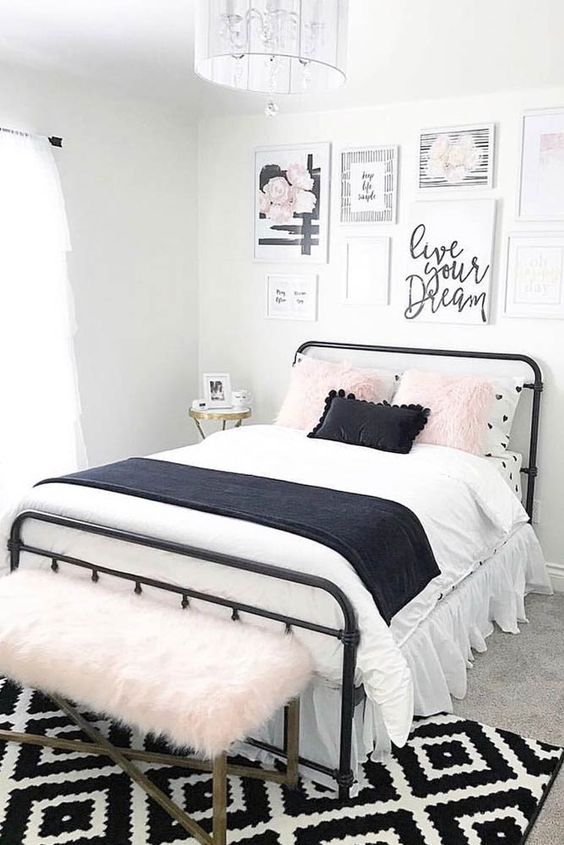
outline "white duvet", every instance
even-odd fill
[[[399,646],[409,637],[445,593],[493,554],[527,518],[525,511],[502,477],[486,459],[444,447],[417,444],[409,455],[398,455],[321,440],[308,439],[303,432],[272,426],[251,426],[215,434],[200,444],[153,456],[161,459],[210,468],[265,476],[382,497],[400,502],[416,513],[426,532],[442,574],[393,618],[390,628],[382,620],[372,598],[348,562],[336,552],[316,542],[272,528],[109,492],[61,484],[44,485],[29,491],[17,510],[32,509],[73,517],[316,574],[332,580],[344,590],[356,607],[361,633],[356,681],[364,684],[367,695],[379,705],[390,739],[398,745],[405,743],[413,718],[413,693],[411,675]],[[130,545],[45,524],[28,523],[23,537],[28,543],[105,565],[212,592],[339,628],[342,624],[340,612],[331,598],[311,588],[293,585],[199,561]],[[334,684],[340,681],[341,649],[339,642],[318,634],[296,631],[314,653],[317,672]],[[131,589],[122,581],[105,579],[109,587]],[[3,546],[9,529],[10,517],[3,522]],[[85,577],[84,573],[69,569],[69,574]]]

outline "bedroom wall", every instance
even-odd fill
[[[197,132],[189,114],[176,116],[151,103],[116,97],[114,93],[70,78],[12,66],[0,69],[0,126],[64,136],[64,149],[54,151],[62,178],[73,249],[68,261],[70,280],[74,295],[77,327],[76,352],[85,439],[90,463],[99,463],[134,453],[148,453],[186,443],[194,434],[185,411],[197,388],[197,283],[196,276],[197,224],[195,182]]]
[[[231,371],[234,386],[250,387],[255,397],[255,422],[271,422],[284,394],[294,350],[304,339],[317,338],[387,344],[525,352],[542,361],[546,382],[542,423],[538,488],[540,522],[538,529],[548,560],[564,565],[564,526],[561,515],[564,471],[564,440],[561,431],[564,414],[564,357],[562,353],[562,321],[543,320],[510,320],[500,317],[503,267],[502,255],[508,231],[559,229],[557,224],[527,224],[515,222],[520,150],[520,119],[524,109],[564,105],[564,89],[551,89],[449,100],[407,103],[388,107],[293,115],[281,113],[275,120],[259,116],[206,120],[199,125],[199,184],[200,370]],[[401,278],[400,246],[410,204],[415,198],[418,130],[427,127],[473,123],[493,122],[497,124],[497,160],[495,189],[477,194],[499,198],[494,277],[494,295],[491,324],[481,327],[438,326],[404,321],[397,293]],[[268,272],[310,272],[309,266],[256,263],[252,261],[253,148],[258,145],[312,142],[329,141],[334,143],[330,263],[313,268],[319,275],[319,318],[316,324],[265,319],[265,280]],[[399,225],[377,227],[378,233],[392,235],[392,306],[353,307],[343,305],[344,236],[338,224],[338,186],[335,153],[339,146],[366,144],[400,144]]]

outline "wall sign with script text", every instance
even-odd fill
[[[564,232],[521,232],[511,234],[508,239],[506,269],[506,289],[504,313],[507,317],[564,319]]]
[[[394,223],[396,218],[397,174],[398,146],[376,147],[341,150],[341,224],[369,223]]]
[[[489,319],[493,248],[495,229],[496,203],[494,199],[472,200],[425,201],[413,203],[408,231],[406,271],[404,278],[405,295],[404,315],[406,319],[427,322],[485,325]]]
[[[302,320],[315,321],[317,317],[317,275],[268,275],[267,280],[267,302],[266,315],[270,318],[293,320]]]

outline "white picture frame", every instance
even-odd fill
[[[313,143],[292,145],[259,147],[254,150],[253,257],[255,261],[297,263],[324,264],[328,263],[331,168],[331,143]]]
[[[345,244],[345,273],[344,302],[348,305],[372,305],[385,306],[389,305],[391,238],[387,236],[376,236],[364,237],[349,237]]]
[[[509,234],[507,241],[505,280],[504,316],[511,318],[525,318],[564,319],[564,231],[562,232],[514,232]]]
[[[285,274],[273,274],[267,276],[266,314],[267,318],[285,320],[317,321],[318,292],[318,276],[314,274],[307,275]]]
[[[494,182],[495,154],[495,123],[484,123],[427,129],[421,130],[419,134],[419,142],[418,191],[423,194],[430,192],[449,192],[493,188]]]
[[[521,151],[519,189],[517,207],[517,217],[523,221],[564,221],[564,108],[554,109],[528,110],[522,117],[521,132]]]
[[[206,405],[208,410],[227,408],[232,407],[232,395],[230,373],[203,373],[203,388]]]
[[[350,147],[340,150],[340,224],[345,225],[395,224],[397,219],[398,168],[399,150],[398,145],[378,146]]]
[[[486,325],[489,321],[496,215],[496,200],[492,198],[478,199],[477,198],[423,200],[413,203],[407,233],[405,270],[403,278],[404,288],[404,318],[420,322],[449,323],[464,325]]]

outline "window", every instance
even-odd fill
[[[21,489],[45,476],[74,470],[83,462],[84,452],[79,422],[80,414],[72,338],[72,302],[66,270],[66,253],[70,248],[64,204],[57,170],[49,140],[1,130],[0,138],[0,513],[15,499]]]

